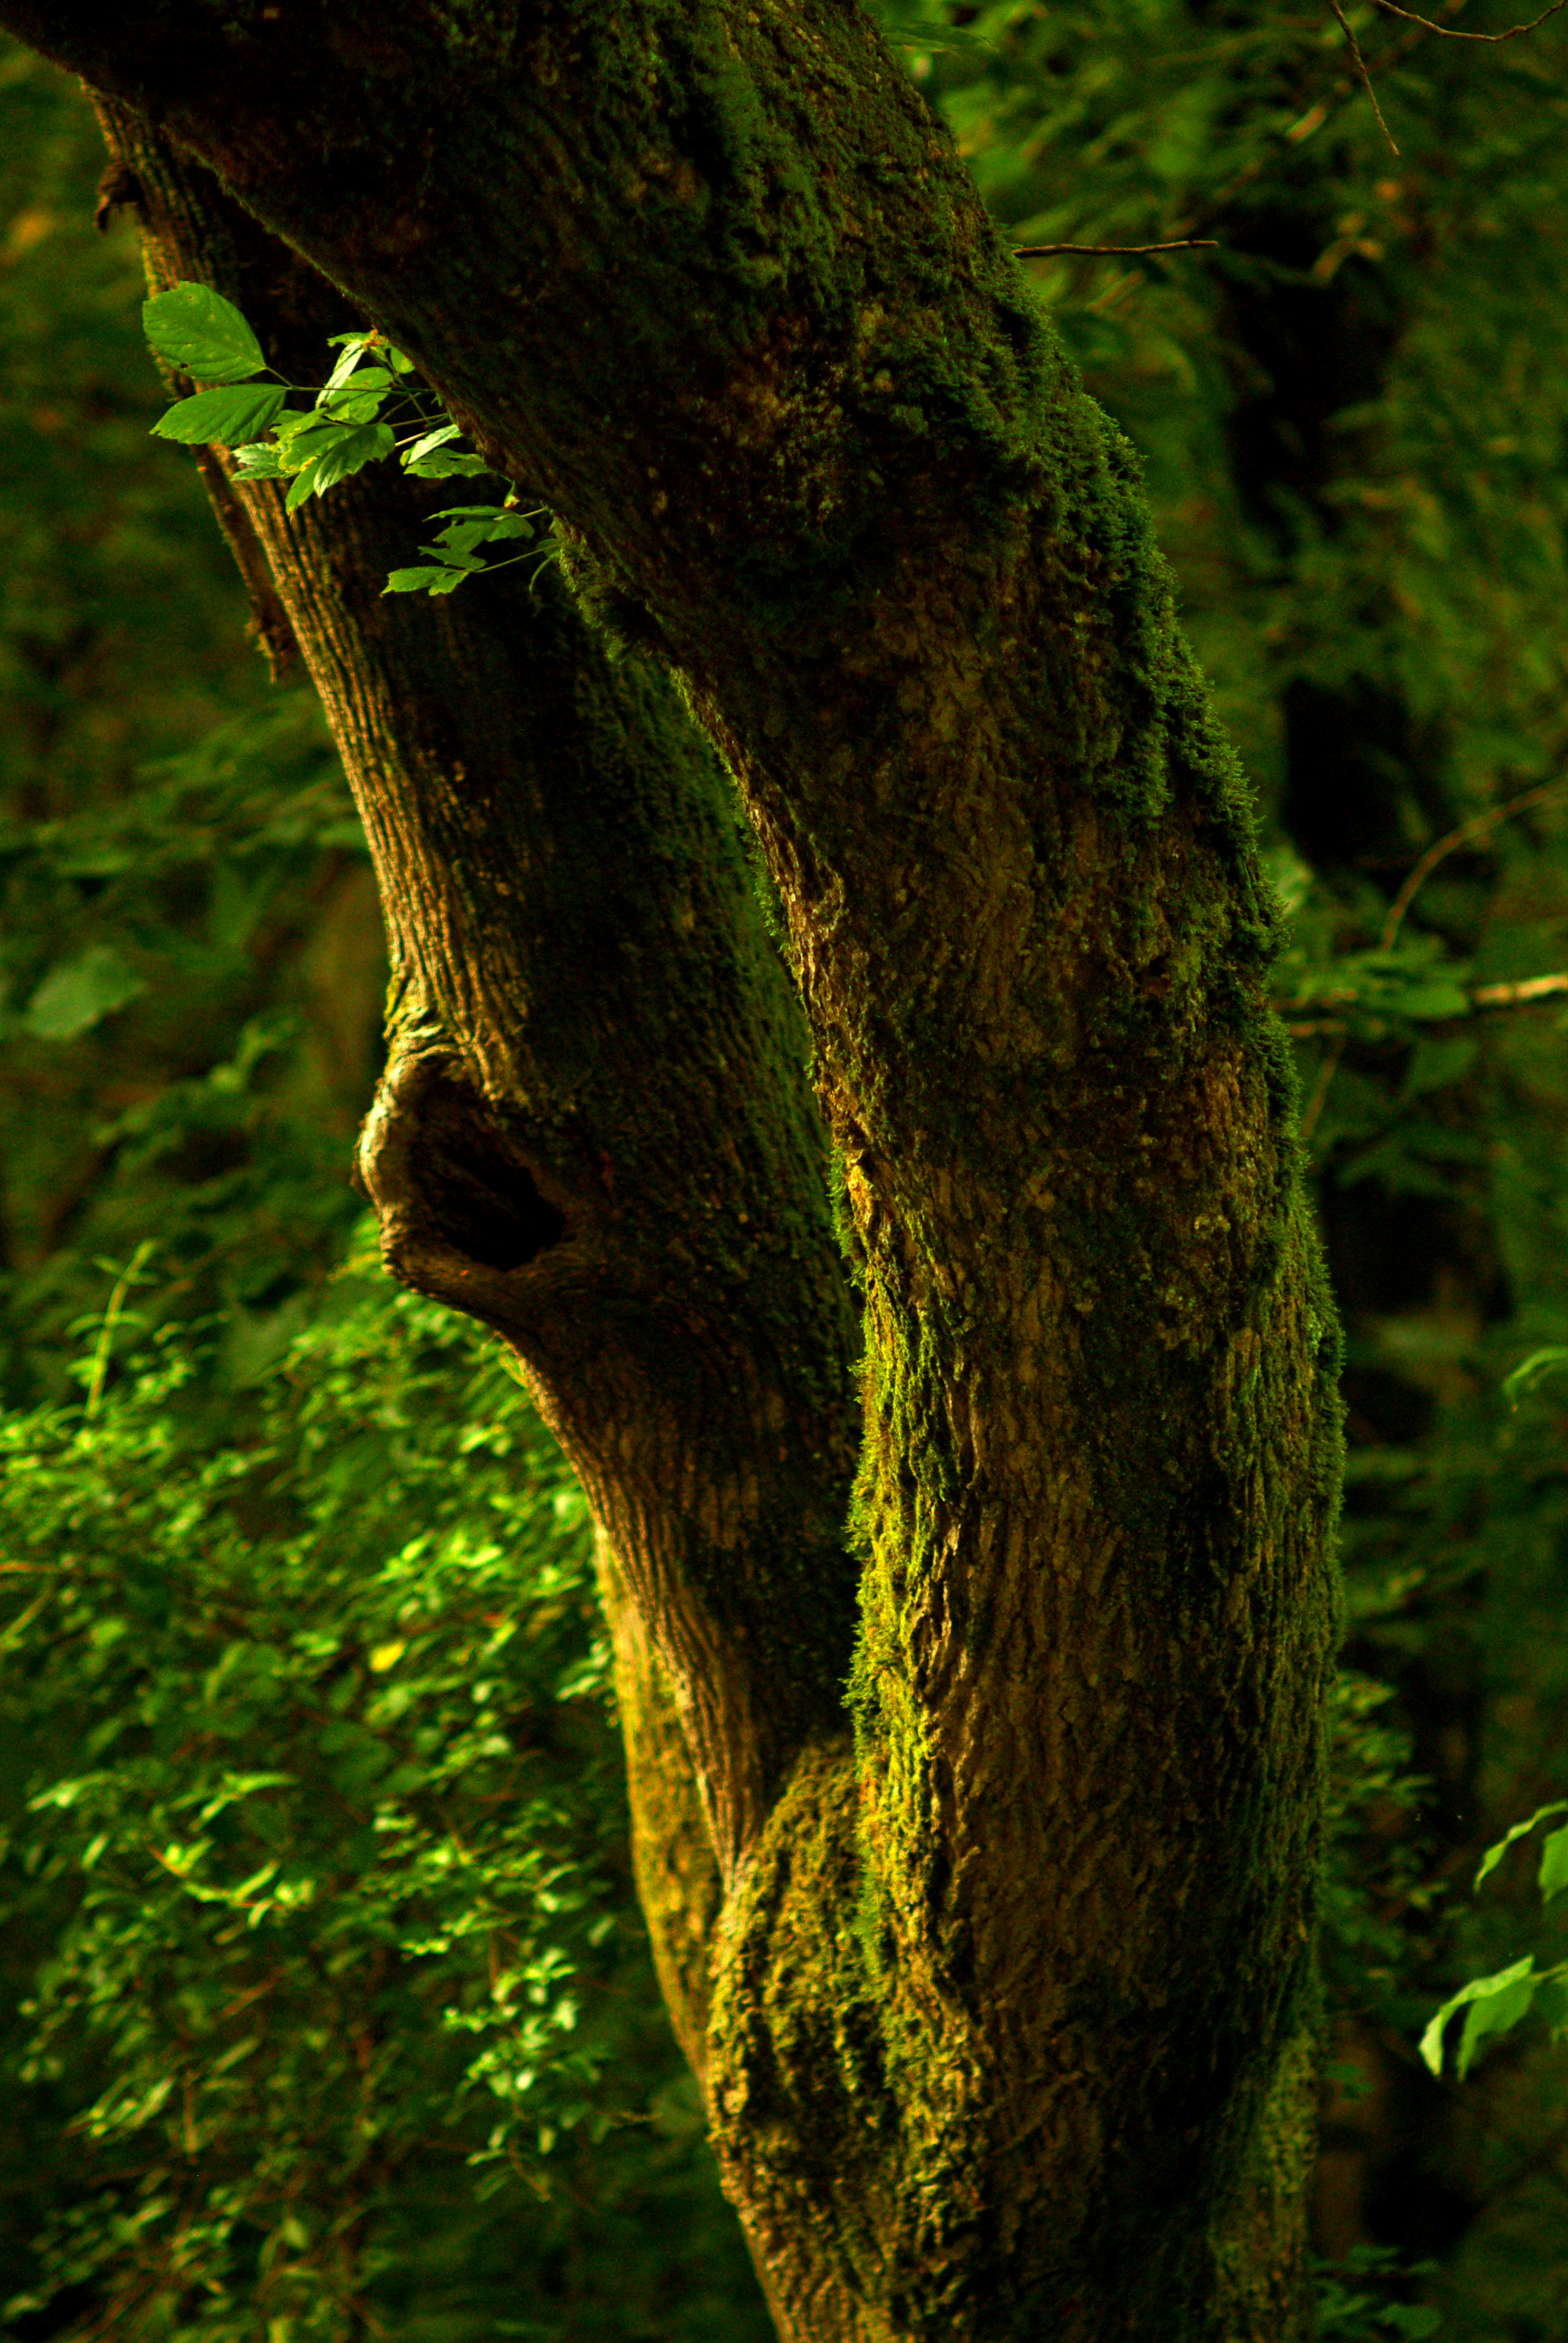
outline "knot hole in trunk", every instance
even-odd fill
[[[525,1265],[559,1242],[566,1225],[562,1212],[540,1193],[529,1167],[508,1148],[484,1100],[466,1086],[442,1076],[426,1096],[420,1184],[426,1207],[441,1235],[456,1250],[485,1266],[505,1272]]]

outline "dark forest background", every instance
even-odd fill
[[[769,2329],[660,2008],[631,1889],[613,1709],[581,1501],[493,1342],[385,1281],[347,1166],[377,1071],[384,975],[374,884],[341,773],[309,691],[271,682],[189,456],[147,436],[166,400],[139,333],[140,267],[128,220],[93,221],[102,145],[80,91],[21,50],[0,44],[0,2301],[16,2340],[762,2343]],[[1568,2343],[1568,2060],[1537,2012],[1437,2080],[1416,2046],[1434,2007],[1469,1977],[1568,1952],[1523,1849],[1472,1896],[1481,1851],[1568,1785],[1568,1385],[1509,1373],[1568,1334],[1568,15],[1500,45],[1445,39],[1370,6],[1348,10],[1387,124],[1380,127],[1337,13],[1198,0],[904,1],[878,10],[1017,244],[1212,238],[1216,248],[1027,264],[1089,383],[1138,446],[1190,627],[1258,790],[1271,870],[1295,920],[1279,994],[1300,1046],[1303,1111],[1347,1337],[1346,1630],[1325,1946],[1327,2076],[1316,2214],[1325,2339],[1439,2333],[1455,2343]],[[1482,4],[1432,12],[1451,31],[1502,30],[1511,15]]]

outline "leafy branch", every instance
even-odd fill
[[[238,307],[202,283],[180,282],[143,304],[144,332],[156,353],[202,387],[175,402],[153,427],[154,435],[193,446],[222,446],[232,452],[236,480],[286,479],[286,509],[290,512],[371,464],[395,455],[410,478],[431,478],[488,474],[492,468],[480,455],[460,447],[461,430],[445,407],[416,383],[413,362],[373,327],[329,337],[339,354],[326,384],[313,393],[271,369],[254,330]],[[532,558],[535,574],[561,551],[558,542],[532,542],[528,552],[492,564],[479,548],[506,541],[546,539],[550,518],[542,507],[524,511],[511,482],[504,502],[448,508],[433,517],[448,524],[423,551],[428,562],[392,570],[383,592],[450,593],[469,576]],[[306,408],[287,405],[291,392],[312,399]]]
[[[1555,971],[1523,980],[1467,989],[1462,982],[1463,969],[1452,963],[1438,966],[1442,950],[1435,937],[1402,938],[1405,919],[1420,890],[1439,866],[1457,850],[1477,844],[1519,813],[1559,800],[1568,792],[1568,779],[1561,775],[1478,813],[1437,840],[1414,863],[1389,908],[1374,950],[1340,956],[1322,970],[1303,970],[1292,995],[1274,1003],[1293,1039],[1322,1038],[1328,1042],[1302,1121],[1302,1136],[1312,1137],[1349,1040],[1385,1039],[1391,1022],[1450,1021],[1486,1011],[1524,1007],[1568,992],[1568,972]]]
[[[1546,2020],[1555,2040],[1568,2036],[1568,1960],[1538,1971],[1532,1954],[1499,1972],[1468,1982],[1436,2011],[1422,2036],[1421,2055],[1432,2074],[1442,2076],[1447,2027],[1462,2008],[1467,2012],[1454,2062],[1458,2078],[1463,2079],[1485,2040],[1513,2028],[1533,2009]],[[1549,1833],[1543,1845],[1538,1873],[1539,1892],[1545,1906],[1568,1891],[1568,1825]],[[1530,1835],[1543,1821],[1568,1812],[1568,1801],[1556,1801],[1540,1807],[1484,1853],[1474,1884],[1478,1889],[1516,1843]]]

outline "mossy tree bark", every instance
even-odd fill
[[[481,581],[434,608],[377,592],[418,537],[419,490],[367,474],[287,518],[269,488],[221,489],[251,531],[342,742],[377,856],[397,970],[391,1064],[360,1157],[397,1273],[505,1333],[581,1471],[600,1520],[628,1725],[641,1885],[674,2019],[708,2092],[716,2146],[784,2335],[806,2342],[1281,2338],[1301,2332],[1300,2213],[1337,1438],[1332,1319],[1301,1198],[1289,1064],[1263,990],[1276,929],[1240,778],[1178,631],[1128,447],[1076,384],[925,104],[848,0],[519,0],[514,6],[232,7],[167,0],[112,22],[75,0],[3,0],[0,21],[92,81],[137,192],[156,273],[206,276],[242,302],[284,364],[350,308],[407,349],[500,469],[548,498],[568,533],[572,595]],[[791,988],[764,933],[731,813],[748,816],[779,901]]]

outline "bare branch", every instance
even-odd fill
[[[1517,982],[1492,984],[1473,990],[1471,997],[1475,1009],[1499,1008],[1529,1005],[1546,998],[1568,993],[1568,972],[1555,972]]]
[[[1473,989],[1469,996],[1472,1011],[1533,1006],[1548,999],[1568,995],[1568,971],[1556,971],[1531,979],[1491,984]],[[1350,991],[1324,996],[1318,1003],[1289,1002],[1276,1004],[1288,1021],[1286,1030],[1293,1039],[1341,1037],[1341,1051],[1350,1030],[1343,1017],[1314,1018],[1291,1021],[1291,1012],[1311,1005],[1329,1008],[1350,1005],[1358,996]],[[1321,1100],[1313,1099],[1312,1116],[1321,1107]],[[1446,1024],[1462,1021],[1457,1019],[1431,1021]],[[1339,1051],[1333,1053],[1333,1063],[1337,1066]],[[1303,1130],[1310,1128],[1303,1116]],[[1324,1081],[1320,1071],[1320,1087]]]
[[[1549,783],[1540,785],[1476,816],[1443,836],[1426,850],[1408,875],[1390,908],[1380,940],[1380,950],[1392,949],[1413,899],[1429,876],[1452,853],[1478,840],[1517,813],[1562,795],[1568,788],[1568,777],[1561,777]]]
[[[1014,257],[1029,257],[1056,255],[1137,256],[1184,249],[1219,248],[1218,239],[1182,238],[1136,246],[1070,243],[1049,243],[1012,248]]]
[[[1344,34],[1358,73],[1370,100],[1380,128],[1391,152],[1398,158],[1400,151],[1387,126],[1356,36],[1340,0],[1330,0],[1331,8]]]
[[[1476,43],[1493,44],[1507,41],[1531,32],[1568,5],[1568,0],[1555,0],[1535,18],[1499,33],[1486,34],[1458,31],[1440,25],[1395,5],[1393,0],[1375,0],[1375,4],[1387,14],[1442,37]]]

